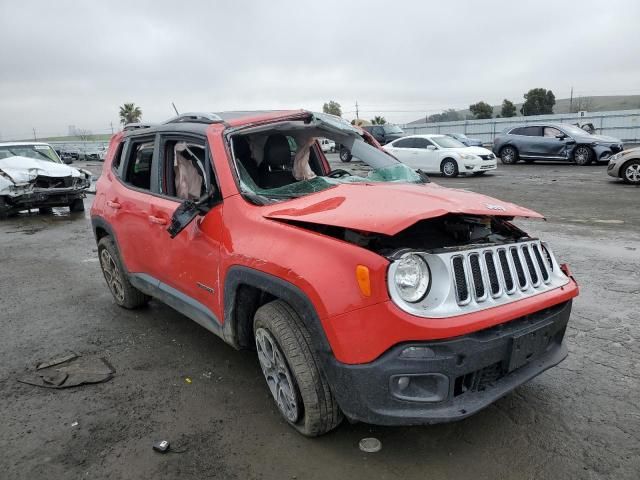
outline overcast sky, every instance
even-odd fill
[[[103,134],[118,126],[118,105],[133,101],[142,108],[144,121],[161,121],[172,115],[171,100],[182,111],[215,111],[239,109],[303,108],[321,110],[323,102],[333,99],[342,104],[345,118],[353,119],[356,100],[365,119],[380,113],[391,121],[406,122],[448,107],[465,108],[479,100],[499,104],[504,97],[519,103],[523,92],[535,87],[551,88],[559,99],[568,97],[571,86],[582,95],[640,94],[640,1],[616,1],[408,1],[206,1],[50,1],[0,0],[0,135],[5,139],[31,136],[33,127],[39,136],[66,134],[68,124]]]

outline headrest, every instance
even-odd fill
[[[273,169],[291,169],[291,155],[289,143],[284,135],[280,134],[274,134],[269,136],[264,148],[264,161],[266,165]]]

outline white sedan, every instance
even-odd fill
[[[490,150],[480,147],[467,147],[459,141],[446,135],[439,135],[415,135],[403,137],[385,145],[382,147],[403,163],[414,169],[420,169],[427,173],[441,173],[446,177],[455,177],[462,173],[471,173],[475,175],[481,175],[490,170],[495,170],[497,166],[496,157]]]

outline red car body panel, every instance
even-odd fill
[[[397,234],[420,220],[437,217],[450,213],[497,216],[543,218],[540,214],[522,207],[471,192],[441,187],[435,184],[419,185],[373,183],[369,184],[344,184],[299,198],[264,208],[264,216],[268,218],[294,220],[391,235]]]
[[[225,275],[232,266],[245,266],[274,276],[293,284],[307,296],[318,314],[336,360],[348,364],[369,363],[394,345],[404,341],[450,338],[492,326],[568,300],[579,293],[573,279],[564,287],[502,306],[454,317],[433,319],[414,316],[403,311],[390,300],[386,278],[389,261],[381,255],[347,242],[284,222],[300,221],[392,235],[423,219],[454,213],[516,217],[543,217],[534,211],[478,194],[430,185],[370,184],[342,185],[300,198],[265,206],[253,205],[241,196],[224,136],[226,129],[304,115],[304,111],[262,113],[212,125],[205,131],[223,201],[206,214],[190,224],[174,240],[166,233],[166,226],[179,202],[135,190],[124,185],[112,170],[113,157],[122,139],[121,132],[112,138],[91,211],[92,217],[100,217],[113,227],[122,258],[129,273],[147,273],[203,304],[224,323],[224,293]],[[364,296],[359,288],[355,273],[357,265],[365,265],[370,270],[371,296]],[[213,292],[198,287],[199,283],[211,288]],[[326,158],[319,152],[324,165],[328,168]]]

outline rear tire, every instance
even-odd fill
[[[454,178],[458,176],[459,172],[457,162],[451,158],[447,158],[442,161],[441,166],[441,172],[443,176],[450,178]]]
[[[351,161],[352,157],[352,155],[349,149],[345,147],[341,147],[340,149],[339,156],[341,161],[345,163],[347,163]]]
[[[105,280],[117,304],[123,308],[132,309],[138,308],[147,304],[151,298],[134,287],[129,280],[120,258],[114,241],[109,235],[100,239],[98,243],[98,256]]]
[[[288,304],[281,300],[275,300],[258,308],[254,318],[254,332],[260,365],[270,390],[281,414],[288,423],[305,436],[318,436],[328,432],[337,427],[342,421],[342,413],[319,366],[319,362],[312,345],[311,336],[299,315]]]
[[[518,156],[519,158],[518,152],[516,148],[511,146],[506,146],[501,149],[500,154],[501,162],[506,165],[515,164],[518,160]]]
[[[634,159],[624,164],[620,170],[620,175],[624,182],[629,184],[636,185],[640,185],[640,159]]]
[[[71,212],[84,212],[85,210],[84,203],[82,198],[78,198],[74,200],[73,200],[71,204],[69,206]]]
[[[593,158],[593,154],[592,149],[584,145],[580,145],[574,150],[573,157],[575,163],[580,166],[586,166],[592,163]]]

